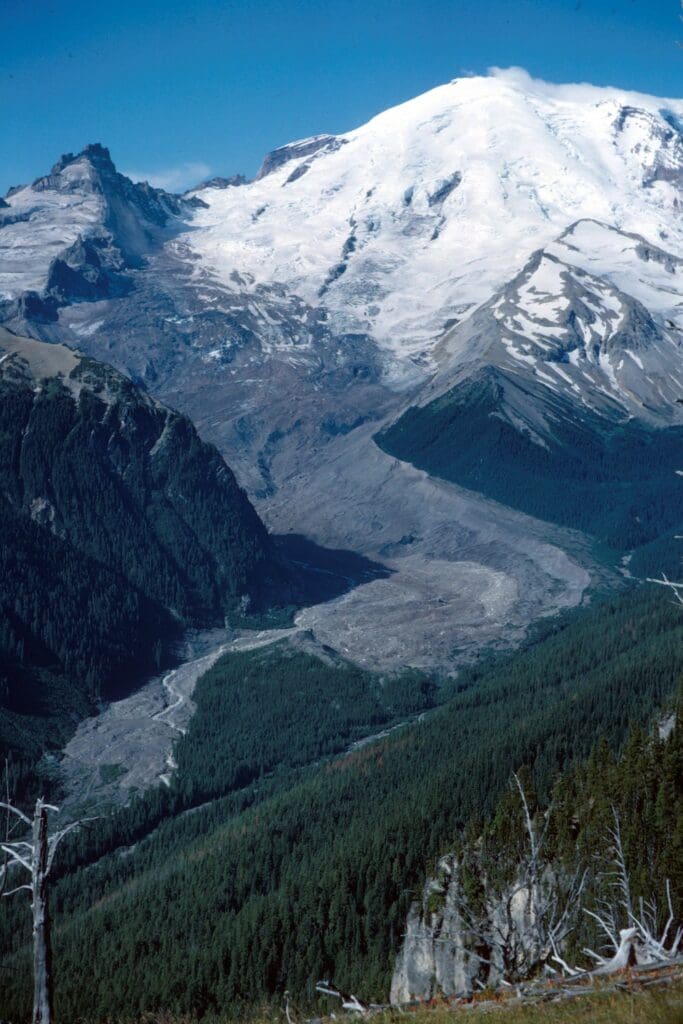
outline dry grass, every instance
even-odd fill
[[[501,1002],[483,1001],[465,1006],[426,1008],[403,1014],[388,1013],[382,1016],[386,1024],[406,1024],[406,1017],[415,1024],[459,1024],[468,1020],[491,1024],[582,1024],[683,1024],[683,981],[654,991],[628,992],[606,992],[602,994],[579,996],[569,1000],[554,1003],[544,1002],[519,1004],[512,1000]]]
[[[582,995],[560,1002],[527,1002],[521,1005],[514,999],[493,1000],[484,998],[466,1005],[433,1004],[409,1010],[390,1010],[372,1015],[369,1019],[373,1024],[465,1024],[469,1021],[484,1024],[683,1024],[683,978],[673,984],[653,990],[631,992],[610,990],[603,993]],[[204,1018],[203,1024],[287,1024],[284,1012],[264,1005],[259,1011],[255,1006],[250,1013],[238,1018],[218,1017]],[[136,1024],[199,1024],[192,1016],[169,1013],[145,1014]],[[338,1024],[358,1024],[365,1019],[341,1012],[334,1019]],[[295,1024],[304,1024],[313,1015],[292,1013]],[[322,1018],[321,1024],[334,1024],[332,1018]]]

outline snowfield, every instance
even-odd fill
[[[28,290],[39,290],[45,283],[50,262],[76,241],[78,235],[97,234],[104,215],[104,199],[90,188],[80,189],[81,184],[91,185],[92,169],[87,160],[81,159],[64,169],[65,183],[73,186],[74,191],[48,189],[38,190],[32,186],[22,187],[7,198],[9,210],[0,209],[0,299],[12,298]]]
[[[209,274],[229,288],[245,288],[281,284],[313,305],[324,304],[335,333],[366,332],[401,361],[426,359],[445,328],[480,304],[523,266],[532,251],[550,244],[576,221],[590,219],[644,237],[655,247],[683,256],[683,225],[678,204],[683,197],[683,102],[587,85],[550,86],[514,69],[479,78],[461,78],[383,113],[356,130],[326,141],[311,154],[291,157],[255,181],[239,188],[205,188],[196,192],[209,206],[199,211],[184,241],[199,259],[195,274]],[[596,228],[599,242],[586,270],[613,275],[618,286],[631,285],[634,294],[658,292],[654,306],[669,316],[680,315],[680,265],[674,285],[665,266],[651,260],[642,279],[634,280],[629,252],[622,252],[623,237]],[[581,259],[592,247],[591,228],[581,227]],[[572,238],[562,241],[563,259],[572,262]],[[311,149],[307,139],[290,149]]]

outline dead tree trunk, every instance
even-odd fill
[[[33,1024],[52,1024],[53,1016],[53,1001],[48,879],[49,867],[48,834],[48,819],[47,810],[42,801],[37,800],[33,824],[33,849],[34,853],[31,885],[33,922],[33,959],[34,977]]]
[[[34,993],[32,1024],[53,1024],[52,959],[50,937],[49,897],[49,880],[56,851],[63,837],[83,823],[75,822],[50,836],[48,825],[48,811],[58,812],[58,808],[45,803],[43,799],[36,800],[33,821],[20,810],[12,805],[9,800],[0,802],[0,808],[6,815],[5,841],[0,843],[0,849],[4,855],[4,863],[0,865],[0,895],[9,896],[21,890],[30,891],[33,922],[33,947]],[[30,879],[5,892],[9,878],[17,870],[27,872]],[[28,828],[32,829],[31,839],[12,840],[11,836],[17,830],[28,833]]]

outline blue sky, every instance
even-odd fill
[[[97,140],[109,146],[118,168],[178,189],[213,173],[255,173],[265,151],[291,140],[320,132],[343,132],[363,122],[377,112],[461,74],[482,73],[490,66],[523,65],[532,75],[552,81],[590,81],[675,97],[683,95],[683,51],[675,43],[683,37],[678,0],[353,0],[141,0],[115,3],[74,0],[0,0],[0,192],[45,172],[60,154]]]

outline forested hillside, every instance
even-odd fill
[[[448,702],[419,721],[381,740],[306,769],[301,766],[357,728],[352,718],[330,718],[327,672],[339,682],[345,669],[322,662],[307,674],[296,660],[287,668],[263,656],[261,679],[251,658],[231,672],[225,664],[199,686],[197,719],[176,750],[179,768],[171,790],[154,791],[108,821],[92,824],[66,849],[55,891],[55,973],[58,1015],[97,1019],[168,1008],[199,1016],[279,997],[286,987],[301,1001],[312,1002],[314,983],[322,976],[369,997],[387,998],[395,954],[401,944],[409,905],[421,888],[426,868],[447,850],[470,818],[489,819],[508,783],[511,767],[527,765],[539,802],[549,799],[559,771],[588,756],[601,735],[612,750],[620,747],[635,724],[650,722],[656,710],[674,696],[683,674],[683,621],[678,611],[652,587],[605,599],[552,624],[526,650],[463,671],[440,698]],[[29,914],[21,901],[6,903],[1,926],[2,967],[7,968],[0,1013],[20,1021],[30,1013]],[[254,734],[252,751],[246,731],[236,747],[229,719],[253,723],[265,694],[269,716]],[[308,695],[309,713],[305,718],[287,714],[293,685]],[[390,706],[407,710],[420,705],[391,697]],[[364,723],[375,721],[376,709],[369,703]],[[251,763],[248,785],[238,766]],[[245,667],[252,685],[240,687]],[[267,723],[281,722],[276,734]]]
[[[143,676],[168,661],[168,647],[184,625],[221,625],[229,611],[258,610],[291,603],[296,588],[286,564],[277,553],[261,521],[216,449],[202,442],[189,420],[158,404],[115,371],[60,346],[19,338],[0,328],[0,467],[3,521],[0,548],[0,758],[9,753],[31,763],[48,742],[56,747],[79,716],[94,710],[100,701],[127,693]]]
[[[564,972],[593,969],[616,955],[621,930],[636,929],[632,957],[641,964],[676,956],[683,931],[683,687],[676,711],[669,709],[646,730],[637,724],[617,757],[603,735],[588,758],[563,771],[547,797],[538,799],[533,776],[525,765],[515,772],[494,812],[486,821],[476,814],[457,839],[452,853],[441,858],[408,918],[405,936],[392,981],[391,998],[398,1003],[471,993],[485,986],[493,989]]]
[[[592,533],[616,549],[628,549],[650,542],[679,521],[680,483],[675,474],[683,441],[683,427],[654,428],[643,421],[622,415],[600,415],[586,407],[577,414],[565,399],[547,398],[542,408],[548,424],[546,437],[535,436],[507,406],[507,391],[512,385],[501,372],[488,368],[425,405],[412,407],[375,438],[383,450],[439,477],[477,491],[531,515]]]
[[[72,545],[16,511],[5,499],[0,498],[3,528],[0,543],[0,759],[9,757],[12,785],[22,790],[22,779],[32,776],[43,751],[57,749],[73,731],[74,722],[92,712],[101,702],[120,696],[146,675],[157,671],[169,657],[165,646],[180,633],[180,623],[170,613],[131,585],[122,575],[82,553]],[[43,775],[43,787],[53,788],[49,776]]]

